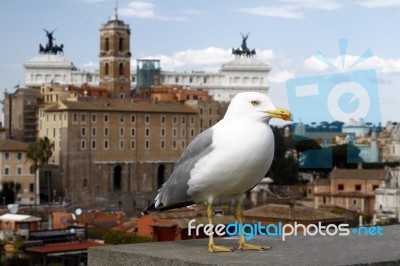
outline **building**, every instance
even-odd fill
[[[50,106],[42,107],[39,111],[39,137],[47,136],[54,144],[54,152],[49,164],[59,170],[52,171],[52,177],[56,179],[62,179],[62,189],[58,189],[56,197],[61,197],[70,200],[75,207],[92,208],[98,207],[107,208],[122,208],[126,210],[141,209],[151,202],[157,191],[172,172],[175,163],[184,149],[199,132],[198,117],[195,110],[183,104],[162,102],[156,103],[126,101],[117,99],[101,99],[83,98],[76,101],[60,101]]]
[[[4,241],[13,241],[16,235],[17,236],[27,237],[31,231],[37,231],[39,227],[39,223],[42,219],[38,217],[28,215],[16,214],[5,214],[0,217],[0,239]]]
[[[20,184],[20,190],[15,192],[15,203],[22,204],[33,204],[35,195],[34,191],[35,175],[34,173],[31,173],[30,168],[31,164],[26,158],[26,153],[28,148],[27,144],[22,142],[10,139],[0,139],[0,167],[1,171],[0,176],[0,183],[8,182],[12,182]],[[3,201],[4,204],[4,198]]]
[[[375,190],[375,198],[376,196],[375,206],[374,210],[375,210],[376,219],[383,222],[392,220],[396,222],[400,221],[400,167],[396,167],[390,169],[387,177],[385,181],[383,186]]]
[[[357,121],[353,119],[350,120],[348,124],[343,125],[342,130],[343,133],[353,133],[357,136],[355,137],[363,137],[368,136],[371,130],[371,126],[365,123],[363,119],[360,118],[359,121]]]
[[[333,168],[329,182],[316,179],[311,186],[308,186],[308,193],[311,188],[314,198],[314,207],[319,209],[319,206],[327,204],[334,205],[359,212],[360,213],[365,213],[369,215],[373,215],[375,202],[375,190],[382,186],[388,172],[388,169],[343,169]]]
[[[3,101],[2,100],[4,119],[4,125],[6,129],[6,137],[8,138],[17,140],[25,142],[34,142],[36,138],[36,107],[40,98],[40,93],[39,89],[25,88],[19,88],[13,93],[5,93]]]

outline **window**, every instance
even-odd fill
[[[131,137],[134,137],[135,135],[135,128],[131,128]]]
[[[176,141],[173,141],[172,143],[172,147],[175,151],[176,147]]]
[[[136,121],[136,116],[135,115],[131,115],[131,123],[135,123]]]
[[[105,50],[108,51],[109,49],[109,38],[105,38]]]
[[[148,124],[150,123],[150,115],[146,115],[145,118],[145,123]]]
[[[181,118],[181,124],[184,125],[186,124],[186,118],[187,117],[183,116]]]
[[[338,190],[342,191],[343,189],[344,191],[344,185],[343,184],[339,184],[338,186]]]
[[[109,130],[106,126],[104,129],[104,136],[108,136],[109,134]]]
[[[21,160],[22,158],[22,153],[21,152],[17,152],[17,160]]]
[[[190,136],[193,137],[194,135],[194,129],[190,129]]]
[[[53,121],[56,121],[56,114],[53,114]]]
[[[120,141],[119,145],[120,143],[119,147],[121,151],[122,150],[124,149],[124,140],[120,140]]]
[[[92,140],[92,145],[91,146],[92,150],[95,150],[96,148],[96,140]]]
[[[86,141],[85,140],[81,140],[81,150],[85,150],[86,148]]]
[[[163,126],[165,123],[165,119],[166,119],[164,115],[163,114],[160,118],[160,121]]]
[[[22,167],[18,166],[20,167],[17,167],[17,175],[22,175]]]
[[[73,113],[73,122],[75,122],[76,123],[78,119],[78,117],[77,113]]]
[[[84,188],[88,186],[88,182],[87,178],[84,178],[83,181],[83,186]]]
[[[150,136],[150,129],[149,128],[145,128],[145,136],[148,137]]]
[[[109,115],[108,114],[104,114],[104,122],[107,123],[109,122]]]
[[[160,132],[160,136],[163,137],[165,137],[165,129],[163,128],[161,128]]]
[[[82,127],[81,130],[81,136],[86,136],[86,127]]]
[[[145,143],[145,147],[146,149],[150,149],[150,141],[146,140]]]
[[[96,136],[96,128],[93,127],[92,130],[92,136]]]
[[[97,115],[96,114],[92,114],[91,116],[92,122],[96,122],[97,118]]]
[[[29,186],[29,192],[34,192],[34,183],[30,183]]]
[[[121,113],[120,117],[119,121],[120,119],[120,123],[123,123],[124,121],[124,115],[122,114]]]
[[[105,140],[104,141],[104,149],[106,149],[106,151],[109,147],[109,143],[107,139]]]
[[[166,141],[162,140],[160,142],[160,149],[163,149],[161,150],[165,149],[165,142]]]
[[[355,185],[355,190],[357,191],[361,191],[362,186],[360,185]]]
[[[185,128],[182,128],[181,131],[181,137],[185,137],[186,136],[186,132]]]
[[[9,152],[5,152],[5,160],[9,160],[10,156]]]
[[[374,191],[378,188],[380,187],[377,185],[373,185],[372,188],[373,192]]]
[[[175,137],[177,136],[177,130],[178,129],[174,128],[172,130],[172,136]]]
[[[109,75],[109,64],[107,63],[105,63],[105,66],[104,75],[107,76]]]
[[[86,114],[84,113],[82,114],[81,115],[81,120],[83,123],[86,122]]]
[[[200,108],[200,115],[204,114],[203,113],[203,110],[204,109]]]
[[[124,128],[120,128],[120,137],[124,137]]]
[[[356,205],[357,203],[357,199],[353,199],[353,205]]]
[[[4,174],[6,175],[10,175],[10,170],[9,166],[6,166],[4,169]]]
[[[190,119],[190,124],[193,125],[195,120],[194,116],[191,116]]]
[[[119,40],[119,51],[123,51],[123,42],[124,44],[123,40],[125,39],[121,38]]]
[[[124,68],[123,63],[120,63],[119,66],[119,75],[122,76],[124,75]]]
[[[175,126],[177,123],[177,117],[175,116],[172,117],[173,123]]]
[[[181,148],[184,149],[185,149],[186,145],[186,143],[187,142],[183,141],[181,143]]]

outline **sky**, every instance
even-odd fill
[[[308,123],[324,120],[307,108],[315,102],[323,103],[318,108],[327,109],[326,99],[317,98],[308,103],[294,105],[289,100],[287,81],[305,79],[311,82],[324,75],[329,77],[348,71],[372,69],[376,75],[375,86],[367,88],[368,94],[372,89],[370,111],[378,115],[383,123],[400,120],[400,50],[400,39],[397,27],[400,23],[400,0],[272,0],[268,1],[254,0],[144,0],[140,1],[118,0],[118,17],[131,27],[132,67],[136,59],[153,58],[161,59],[162,70],[190,71],[194,70],[217,71],[223,64],[232,60],[231,49],[240,47],[242,39],[241,34],[249,34],[247,41],[248,48],[257,50],[256,58],[272,67],[269,74],[270,88],[269,95],[276,106],[297,110],[296,119]],[[42,0],[38,1],[18,0],[3,0],[0,4],[0,19],[3,25],[0,29],[2,39],[0,43],[0,94],[4,91],[13,92],[16,84],[23,88],[25,79],[23,64],[38,53],[39,44],[46,44],[47,38],[43,29],[54,30],[55,43],[64,45],[64,55],[79,69],[93,71],[98,70],[99,38],[99,27],[111,18],[116,4],[116,0]],[[343,52],[346,63],[342,64],[341,52],[338,44],[338,40],[347,40],[347,50]],[[349,67],[367,50],[371,55],[355,67]],[[315,57],[319,51],[336,68],[329,67]],[[348,105],[354,105],[354,99],[348,99]]]

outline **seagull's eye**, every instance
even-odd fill
[[[253,106],[257,106],[261,103],[258,101],[251,101],[251,103]]]

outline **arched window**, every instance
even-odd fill
[[[124,75],[123,63],[120,63],[119,66],[119,75],[122,76]]]
[[[123,38],[120,38],[119,41],[119,51],[123,51]]]
[[[164,165],[160,165],[158,168],[157,175],[157,188],[160,189],[164,182],[164,177],[165,167]]]
[[[105,68],[104,73],[107,77],[109,74],[109,64],[107,63],[105,63]]]
[[[121,175],[122,169],[120,165],[118,165],[114,167],[113,176],[113,190],[116,191],[121,191]]]
[[[105,38],[105,50],[108,51],[109,49],[109,38]]]

